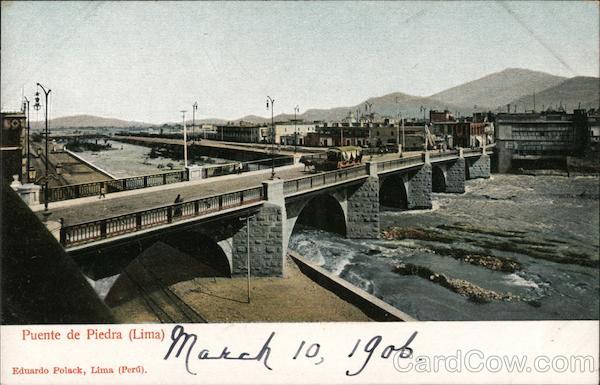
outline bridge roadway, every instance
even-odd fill
[[[242,176],[231,175],[196,181],[184,182],[111,194],[101,199],[97,196],[50,203],[48,209],[52,212],[51,220],[57,220],[63,218],[66,225],[104,219],[150,208],[172,204],[179,193],[184,202],[229,192],[261,186],[261,182],[268,179],[271,173],[270,169],[246,173]],[[301,164],[276,169],[276,176],[281,179],[291,179],[308,175]],[[43,204],[32,208],[42,218]]]
[[[267,180],[270,176],[271,170],[267,169],[236,175],[229,175],[207,179],[158,186],[109,194],[101,199],[97,196],[48,203],[52,214],[50,218],[56,221],[63,217],[65,225],[104,219],[150,208],[172,204],[178,193],[186,201],[187,201],[244,189],[261,186],[262,181]],[[316,174],[305,171],[303,165],[281,167],[276,169],[276,175],[280,180],[292,179]],[[399,158],[396,153],[373,156],[373,161],[381,162]],[[31,207],[42,218],[42,211],[44,206],[42,204]],[[408,158],[422,154],[419,152],[405,152],[404,156]]]
[[[231,175],[210,179],[195,180],[110,194],[106,198],[89,197],[56,202],[50,205],[51,220],[57,221],[62,218],[60,241],[67,249],[80,248],[87,244],[116,240],[138,232],[157,231],[162,228],[236,211],[243,207],[248,208],[261,205],[261,221],[267,224],[274,220],[275,227],[285,229],[284,240],[288,237],[287,231],[293,228],[293,224],[313,193],[329,187],[337,189],[337,202],[342,202],[347,229],[347,236],[355,238],[377,237],[379,229],[379,194],[403,195],[411,198],[406,203],[408,208],[431,208],[430,194],[432,189],[444,192],[463,192],[467,172],[475,177],[489,177],[489,157],[485,155],[485,161],[479,162],[481,151],[466,151],[460,150],[399,157],[391,154],[369,157],[364,165],[320,173],[307,173],[301,165],[280,167],[276,171],[278,181],[268,181],[271,171],[267,169],[239,175]],[[287,217],[288,224],[281,224],[283,206],[291,213]],[[297,202],[286,208],[285,198],[289,198]],[[402,173],[402,178],[391,177],[392,182],[385,184],[387,178]],[[466,163],[466,158],[476,158],[472,166]],[[179,194],[183,200],[176,203],[174,198]],[[33,209],[42,217],[39,206]],[[272,231],[270,223],[266,232]],[[298,196],[309,197],[296,200]],[[281,239],[281,233],[274,238]],[[262,207],[267,200],[270,204]],[[468,169],[473,166],[473,173]]]

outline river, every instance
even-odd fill
[[[84,151],[76,153],[87,161],[105,170],[117,178],[124,178],[142,175],[154,174],[171,170],[169,164],[176,170],[184,170],[184,161],[171,159],[160,156],[153,158],[149,157],[152,148],[110,140],[106,141],[113,147],[109,150],[97,151]],[[194,159],[190,157],[187,164],[196,166],[216,164],[235,163],[235,161],[219,158],[202,157],[201,159]],[[104,140],[98,143],[104,144]]]
[[[491,179],[467,180],[465,194],[433,193],[433,209],[421,211],[396,211],[382,209],[380,216],[382,233],[391,239],[367,240],[353,240],[312,228],[298,226],[292,235],[290,247],[314,262],[419,320],[525,320],[556,319],[599,319],[599,197],[598,177],[531,176],[496,174]],[[482,299],[472,298],[469,291],[451,290],[447,282],[488,295]],[[504,269],[494,268],[491,262],[504,262]]]

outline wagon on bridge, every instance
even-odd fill
[[[310,156],[303,156],[299,161],[309,168],[313,166],[315,171],[328,171],[345,168],[357,165],[362,162],[362,150],[360,147],[350,146],[345,146],[341,147],[335,147],[329,148],[325,154],[322,154]]]

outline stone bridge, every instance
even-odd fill
[[[118,273],[131,261],[131,256],[139,254],[149,246],[159,241],[175,244],[182,250],[193,256],[201,250],[221,276],[234,276],[247,274],[248,256],[252,276],[282,276],[289,240],[297,223],[307,224],[351,238],[379,238],[379,213],[382,206],[410,209],[427,209],[432,207],[431,192],[464,193],[466,179],[490,177],[490,157],[483,150],[460,151],[455,152],[426,153],[416,156],[377,162],[370,161],[360,166],[294,178],[268,180],[258,186],[190,201],[67,226],[60,229],[60,241],[70,254],[90,268],[85,273],[96,279]]]

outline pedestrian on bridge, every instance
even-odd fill
[[[174,211],[174,216],[177,217],[182,215],[182,205],[178,204],[184,201],[180,194],[178,194],[174,202],[176,205]]]

